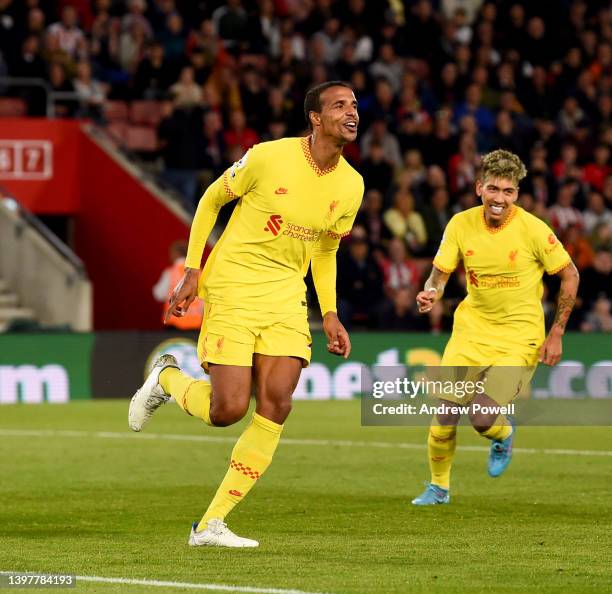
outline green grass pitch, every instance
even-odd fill
[[[296,402],[271,468],[244,501],[229,517],[229,526],[239,534],[261,540],[259,550],[227,550],[187,547],[190,523],[201,516],[226,469],[233,442],[245,423],[226,429],[211,429],[171,405],[164,406],[140,436],[127,430],[127,400],[50,405],[0,407],[0,571],[39,571],[71,574],[333,593],[476,592],[612,592],[612,460],[609,428],[519,428],[513,462],[504,477],[491,480],[486,474],[486,452],[474,447],[488,445],[469,428],[460,428],[450,505],[417,510],[409,504],[428,477],[425,448],[426,428],[362,428],[358,401]],[[178,588],[79,582],[76,592],[194,592]],[[183,436],[203,436],[206,440],[179,439]],[[549,450],[581,450],[579,454]]]

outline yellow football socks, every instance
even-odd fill
[[[210,382],[202,380],[197,380],[176,368],[168,367],[161,372],[159,379],[160,384],[166,393],[171,395],[182,409],[190,415],[200,418],[207,424],[213,426],[210,417],[210,409],[212,390]]]
[[[230,466],[208,509],[197,527],[197,531],[205,530],[208,520],[215,518],[222,519],[242,500],[269,466],[279,441],[283,426],[269,420],[254,412],[251,422],[244,431],[238,440],[232,452]]]
[[[449,489],[451,468],[456,446],[456,426],[441,426],[433,423],[429,428],[428,445],[429,462],[431,473],[431,483],[445,489]]]
[[[485,431],[479,433],[491,440],[496,440],[501,441],[507,439],[512,433],[512,428],[510,424],[506,418],[500,415],[496,420],[495,424],[491,427]]]

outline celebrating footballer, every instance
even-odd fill
[[[578,271],[561,243],[545,223],[516,205],[520,182],[526,175],[526,168],[517,155],[504,150],[496,150],[483,157],[480,174],[476,182],[476,192],[483,204],[457,214],[449,221],[434,260],[431,274],[416,299],[420,313],[430,312],[435,302],[441,298],[450,275],[462,260],[467,280],[467,296],[455,310],[453,331],[443,354],[441,366],[468,368],[467,374],[486,378],[486,393],[475,395],[471,401],[470,422],[478,433],[491,441],[487,472],[493,477],[501,476],[511,460],[515,427],[511,419],[497,412],[501,407],[510,403],[530,380],[538,363],[557,365],[562,353],[562,337],[576,298],[579,281]],[[456,446],[456,427],[460,419],[460,413],[436,414],[429,429],[428,448],[431,479],[424,492],[411,502],[415,505],[447,504],[450,500],[450,474]],[[561,277],[556,317],[546,337],[541,301],[543,290],[542,279],[544,272]],[[451,404],[462,401],[446,397],[442,401]]]
[[[312,133],[305,138],[287,138],[254,146],[207,189],[199,203],[191,230],[184,275],[174,291],[166,317],[184,315],[198,293],[206,305],[197,351],[202,366],[210,375],[210,382],[194,379],[180,370],[173,355],[162,355],[132,401],[129,410],[129,426],[139,432],[158,407],[171,398],[189,415],[202,419],[207,425],[221,427],[234,424],[246,415],[253,389],[256,397],[256,408],[251,421],[234,446],[226,476],[201,520],[193,524],[188,542],[192,546],[257,547],[259,542],[235,535],[224,522],[227,515],[247,494],[270,465],[291,407],[291,398],[303,368],[310,363],[311,339],[308,324],[304,277],[311,267],[330,353],[348,358],[351,348],[349,337],[336,312],[336,253],[342,236],[349,234],[363,195],[363,179],[342,156],[343,146],[356,138],[359,119],[354,93],[346,83],[332,81],[316,86],[305,95],[304,111]],[[239,200],[227,226],[200,275],[202,252],[221,207],[232,200]]]

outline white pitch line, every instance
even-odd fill
[[[192,583],[169,581],[142,579],[120,578],[93,576],[85,576],[75,575],[77,586],[79,581],[104,583],[115,584],[138,585],[169,588],[177,588],[212,591],[217,592],[226,592],[252,594],[320,594],[322,593],[310,592],[294,589],[268,588],[245,586],[241,586],[207,583]],[[4,574],[19,573],[17,574],[35,573],[39,575],[55,575],[51,572],[46,572],[0,571],[0,575]]]
[[[79,437],[111,439],[180,441],[214,443],[235,443],[237,436],[218,436],[148,433],[94,432],[71,430],[45,430],[0,428],[0,437]],[[391,449],[406,449],[425,450],[428,446],[424,443],[389,442],[375,441],[327,440],[288,438],[282,438],[281,443],[285,445],[304,446],[362,448]],[[539,448],[514,448],[514,452],[526,454],[584,456],[591,457],[612,457],[612,450],[591,450]],[[464,451],[481,452],[489,452],[489,446],[476,446],[464,445],[459,448]]]

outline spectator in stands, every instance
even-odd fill
[[[611,301],[603,295],[600,295],[594,303],[590,311],[588,311],[580,328],[584,332],[612,332],[612,326]]]
[[[328,64],[335,64],[339,59],[341,55],[344,41],[340,34],[340,21],[336,18],[330,18],[325,21],[322,29],[313,35],[312,40],[314,43],[318,44],[322,52],[322,61]]]
[[[147,40],[153,38],[153,30],[149,21],[145,16],[145,14],[147,7],[146,0],[127,0],[127,14],[125,14],[121,20],[121,28],[122,32],[129,32],[134,24],[136,22],[144,34]]]
[[[44,60],[41,56],[41,41],[39,37],[35,35],[28,35],[24,40],[21,46],[21,52],[14,65],[11,69],[14,73],[14,75],[19,76],[33,78],[46,78],[46,72],[47,68]]]
[[[514,123],[508,111],[501,111],[497,114],[496,121],[496,126],[492,138],[491,146],[508,150],[521,156],[524,155],[524,149],[522,139],[515,129]]]
[[[221,50],[221,45],[216,34],[212,20],[208,19],[204,19],[200,24],[199,28],[191,31],[188,36],[185,49],[188,55],[194,52],[201,52],[204,56],[207,67],[212,68]]]
[[[170,298],[175,287],[183,276],[185,259],[187,254],[187,242],[183,240],[179,240],[172,243],[169,249],[169,266],[163,270],[162,274],[153,288],[153,295],[156,301],[163,304],[163,308],[162,319],[168,308]],[[172,331],[181,330],[190,331],[199,330],[202,322],[203,308],[202,300],[197,298],[184,317],[179,317],[171,316],[165,328]]]
[[[79,117],[90,118],[99,123],[103,123],[103,107],[106,97],[107,88],[104,84],[92,77],[91,63],[84,61],[77,63],[77,74],[73,82],[74,88],[80,102],[79,113]]]
[[[205,143],[203,168],[209,172],[210,181],[216,179],[224,170],[226,163],[225,155],[226,151],[226,147],[223,138],[223,125],[220,113],[210,108],[204,115],[204,139]]]
[[[361,227],[354,225],[348,247],[339,254],[337,290],[338,294],[338,313],[344,324],[350,326],[357,324],[369,327],[374,327],[382,298],[382,273],[378,265],[370,253],[366,231]]]
[[[592,233],[599,224],[607,224],[612,231],[612,210],[606,207],[603,196],[599,191],[593,191],[589,193],[587,201],[587,208],[583,215],[585,231],[588,233]]]
[[[127,31],[122,32],[119,39],[117,59],[122,69],[133,76],[145,52],[147,38],[145,29],[140,21],[134,20]]]
[[[424,160],[429,165],[437,165],[447,169],[451,156],[457,152],[457,140],[453,132],[451,118],[451,114],[450,110],[444,109],[436,112],[436,116],[434,120],[434,126],[433,133],[424,138]]]
[[[423,323],[415,309],[415,302],[416,290],[410,287],[402,287],[394,293],[390,299],[382,305],[377,325],[380,330],[393,331],[401,331],[406,332],[418,330],[423,328]]]
[[[170,92],[173,96],[175,105],[179,107],[190,108],[196,106],[201,105],[203,100],[203,95],[201,87],[195,81],[194,69],[190,66],[186,66],[182,68],[178,81],[170,87]]]
[[[398,190],[394,196],[393,207],[387,210],[383,216],[383,220],[387,228],[392,236],[400,239],[406,243],[412,254],[419,254],[426,244],[428,238],[424,222],[422,216],[414,210],[414,198],[407,190]]]
[[[454,207],[452,208],[453,214],[478,206],[478,201],[474,191],[471,189],[463,191],[458,197],[457,201]],[[526,196],[521,195],[521,199],[524,199]],[[530,195],[526,195],[533,200],[533,199]],[[524,203],[520,205],[524,207]]]
[[[162,178],[179,192],[187,208],[192,211],[199,196],[197,189],[197,179],[199,171],[205,166],[205,141],[203,133],[203,114],[201,108],[197,107],[189,108],[179,105],[174,98],[170,114],[161,121],[158,130],[164,165]]]
[[[391,164],[395,168],[401,167],[402,159],[399,142],[395,136],[389,132],[385,119],[376,119],[371,125],[367,132],[362,136],[361,143],[361,153],[368,156],[371,143],[377,143],[382,147],[385,160]]]
[[[244,153],[255,144],[260,141],[257,132],[251,128],[247,127],[246,117],[243,111],[239,109],[234,109],[230,115],[229,127],[224,131],[224,141],[227,146],[239,146]]]
[[[373,141],[370,145],[368,154],[361,162],[360,170],[363,177],[366,190],[374,189],[384,194],[389,186],[391,180],[393,176],[393,164],[385,158],[384,149],[379,141]]]
[[[406,152],[404,156],[404,166],[405,170],[409,171],[411,175],[412,183],[416,185],[419,185],[425,182],[427,174],[427,170],[423,162],[423,158],[421,152],[416,149],[411,149]]]
[[[448,207],[449,201],[449,195],[447,190],[443,187],[439,187],[433,191],[431,199],[431,204],[427,207],[423,209],[423,218],[427,234],[427,241],[425,253],[428,255],[434,255],[437,250],[446,226],[450,218],[451,214]]]
[[[73,59],[79,57],[83,57],[86,44],[83,32],[78,26],[78,16],[74,7],[70,5],[65,5],[61,13],[61,20],[49,26],[47,30],[47,35],[60,49],[68,54]]]
[[[120,82],[127,82],[127,77],[121,70],[118,62],[119,40],[121,29],[121,24],[119,19],[111,14],[110,10],[111,6],[110,0],[97,0],[95,6],[96,12],[92,26],[91,35],[90,52],[91,58],[97,68],[110,80],[116,83]]]
[[[76,100],[75,90],[73,84],[67,77],[64,67],[59,62],[52,62],[49,67],[49,81],[52,92],[66,94],[68,95],[54,100],[54,109],[56,117],[70,118],[76,115],[78,108],[78,103]],[[74,98],[69,97],[73,94]]]
[[[583,180],[596,190],[602,192],[605,178],[612,173],[612,167],[610,164],[610,147],[605,144],[600,144],[595,148],[593,161],[587,164],[584,168]]]
[[[416,292],[419,288],[420,276],[418,269],[411,259],[409,259],[406,250],[406,246],[403,240],[399,238],[394,238],[389,242],[388,249],[388,257],[382,260],[381,266],[383,272],[384,292],[388,299],[393,299],[397,292],[401,289],[408,288]]]
[[[262,78],[258,72],[254,67],[246,67],[242,74],[242,80],[240,86],[240,97],[242,106],[245,113],[247,126],[261,133],[266,129],[265,123],[268,119],[267,107],[269,98]],[[282,118],[283,114],[277,114],[277,118]],[[284,102],[284,97],[281,91],[280,94]]]
[[[561,153],[559,159],[552,165],[552,173],[557,180],[562,180],[567,178],[572,170],[578,166],[578,154],[576,146],[573,142],[565,142],[561,148]]]
[[[588,267],[592,266],[594,258],[594,252],[588,240],[582,233],[582,228],[576,224],[572,224],[567,227],[561,237],[562,242],[566,250],[574,262],[579,271],[582,271]]]
[[[24,40],[21,47],[21,52],[11,67],[11,72],[13,76],[19,76],[31,78],[46,79],[47,66],[41,55],[40,48],[41,39],[35,35],[28,35]],[[20,88],[16,89],[15,94],[22,98],[28,105],[28,116],[42,116],[46,115],[46,94],[44,89],[37,87],[25,86]],[[0,77],[7,74],[7,72],[3,73],[0,65]]]
[[[561,109],[557,117],[557,126],[562,137],[568,137],[573,134],[581,123],[585,121],[586,116],[583,110],[574,96],[568,96],[564,101]]]
[[[463,116],[470,114],[475,118],[479,130],[485,134],[489,134],[494,129],[494,117],[490,110],[482,105],[482,89],[476,84],[470,84],[465,93],[465,98],[464,102],[455,106],[454,113],[454,119],[455,123],[459,123]]]
[[[240,0],[227,0],[226,4],[221,6],[214,11],[212,15],[212,20],[215,32],[222,41],[224,46],[229,50],[236,51],[239,47],[241,42],[246,41],[248,30],[248,15]]]
[[[362,207],[356,218],[356,224],[365,229],[368,238],[372,247],[373,256],[377,261],[381,261],[384,256],[382,245],[383,239],[388,236],[382,219],[383,199],[382,193],[377,189],[368,189],[365,194]]]
[[[377,60],[372,63],[369,69],[370,76],[375,79],[380,78],[387,80],[391,87],[393,93],[398,93],[400,89],[402,76],[404,72],[404,68],[391,43],[384,43],[379,49]]]
[[[164,29],[159,33],[159,38],[164,47],[165,55],[169,62],[175,65],[179,64],[184,54],[186,43],[184,26],[182,16],[177,12],[172,12],[167,17]]]
[[[589,240],[593,248],[597,252],[602,250],[606,250],[612,252],[612,226],[608,223],[602,223],[597,224],[590,236]]]
[[[592,266],[585,269],[581,274],[581,289],[579,295],[581,299],[581,307],[580,311],[583,313],[589,311],[595,301],[602,292],[607,299],[612,299],[612,251],[601,249],[595,253],[595,255]]]
[[[576,225],[584,229],[583,218],[581,212],[573,206],[574,201],[578,188],[576,183],[572,181],[566,181],[561,184],[559,188],[556,202],[549,210],[551,220],[553,227],[558,234],[562,233],[571,225]]]
[[[468,133],[464,133],[460,138],[458,152],[453,155],[449,161],[448,165],[449,183],[451,192],[456,193],[468,188],[474,187],[479,164],[479,157],[474,136]]]
[[[158,42],[154,42],[147,48],[145,56],[138,65],[134,78],[134,96],[140,99],[158,100],[162,98],[165,94],[172,82],[173,76],[172,70],[165,58],[164,48],[162,44]]]

